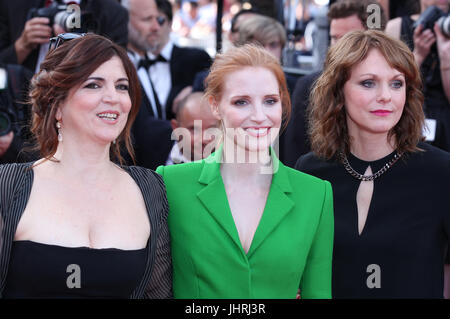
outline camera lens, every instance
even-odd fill
[[[429,6],[419,17],[413,25],[414,29],[420,25],[423,25],[423,30],[430,29],[432,30],[435,23],[438,19],[444,15],[444,12],[437,7],[435,6]]]
[[[56,14],[54,19],[55,23],[65,30],[66,32],[70,32],[74,30],[76,27],[76,13],[74,12],[61,11]]]
[[[438,25],[442,33],[448,38],[450,38],[450,15],[446,15],[448,16],[442,17],[438,20]]]
[[[0,111],[0,136],[2,136],[8,134],[11,130],[11,121],[9,116],[7,113]]]

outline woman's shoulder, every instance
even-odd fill
[[[418,161],[420,165],[424,164],[428,166],[432,166],[436,168],[441,168],[445,167],[450,168],[450,153],[424,142],[421,142],[417,145],[420,150],[414,153],[408,154],[412,161]]]
[[[164,183],[162,177],[153,170],[146,168],[138,166],[122,166],[123,169],[133,178],[136,183],[141,189],[155,190],[155,188],[164,190]]]
[[[15,163],[1,164],[0,167],[0,180],[1,184],[6,184],[10,185],[12,181],[13,180],[17,179],[23,176],[28,172],[31,171],[32,162],[28,162],[30,163]]]
[[[303,172],[309,173],[307,172],[311,171],[318,170],[332,167],[340,165],[338,164],[340,163],[334,160],[335,159],[328,160],[318,156],[314,153],[310,152],[306,154],[301,156],[297,161],[295,168]]]
[[[290,178],[291,182],[295,183],[293,184],[300,183],[305,183],[310,185],[315,184],[323,184],[324,180],[320,178],[303,171],[285,166],[285,169]]]
[[[26,181],[31,181],[30,174],[32,174],[32,170],[30,169],[33,163],[9,163],[0,165],[0,204],[4,204],[8,202],[12,198],[13,198],[17,191],[19,191],[25,187],[31,188],[31,182],[27,185],[23,183]]]
[[[202,169],[206,160],[199,160],[201,161],[196,161],[188,163],[177,164],[164,166],[160,166],[156,169],[156,173],[157,173],[163,176],[165,180],[173,178],[177,178],[178,179],[186,177],[190,177],[193,175],[197,175]]]

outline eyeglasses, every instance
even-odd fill
[[[57,48],[62,44],[65,42],[81,37],[85,36],[87,34],[85,33],[64,33],[60,34],[55,37],[50,38],[49,49],[49,51],[53,50]]]

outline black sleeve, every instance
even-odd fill
[[[155,172],[151,171],[158,186],[154,196],[159,196],[161,206],[160,213],[158,217],[158,225],[156,250],[154,263],[150,282],[146,289],[144,296],[145,298],[158,299],[165,299],[173,297],[172,286],[172,262],[169,230],[167,220],[169,209],[169,205],[167,200],[165,184],[161,176]]]
[[[293,168],[297,160],[300,156],[309,152],[310,150],[309,140],[307,130],[307,113],[306,111],[309,104],[309,95],[313,84],[319,74],[315,73],[316,74],[307,75],[298,79],[292,97],[292,115],[284,136],[284,164]]]

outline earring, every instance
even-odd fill
[[[58,132],[58,137],[57,137],[59,142],[62,142],[63,139],[61,131],[61,124],[58,120],[56,124],[56,125]]]

